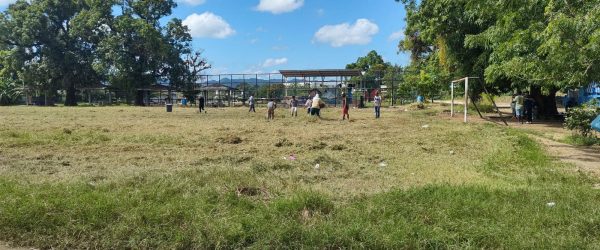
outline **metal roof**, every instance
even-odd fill
[[[356,69],[319,69],[315,70],[278,70],[284,77],[331,77],[344,76],[342,77],[351,76],[362,76],[361,71]]]

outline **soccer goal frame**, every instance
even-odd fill
[[[458,83],[464,82],[464,123],[467,123],[468,119],[467,110],[468,112],[468,105],[469,97],[468,93],[469,89],[469,79],[479,79],[479,77],[467,77],[459,79],[458,79],[451,82],[451,117],[454,117],[455,111],[454,113],[455,97],[454,92],[455,84]]]
[[[456,83],[464,82],[464,86],[465,90],[464,95],[464,123],[467,123],[468,119],[468,115],[467,114],[468,110],[469,94],[469,79],[481,79],[478,77],[466,77],[464,78],[458,79],[451,82],[451,117],[454,117],[455,112],[454,111],[454,99],[455,101],[454,88]],[[507,127],[508,124],[502,115],[499,109],[494,100],[490,97],[490,99],[500,118]],[[471,100],[480,117],[483,119],[485,119],[481,113],[472,97]],[[491,96],[484,84],[483,86],[484,92]]]

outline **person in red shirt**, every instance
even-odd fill
[[[349,109],[349,105],[347,101],[347,98],[345,93],[342,93],[342,112],[343,118],[341,119],[345,120],[347,118],[349,121],[349,112],[348,114]]]

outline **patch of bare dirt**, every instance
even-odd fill
[[[562,161],[573,164],[580,170],[588,172],[596,176],[600,177],[600,147],[580,147],[562,143],[551,140],[543,137],[535,136],[536,139],[543,145],[544,145],[549,154]]]

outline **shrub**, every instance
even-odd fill
[[[600,114],[600,107],[597,106],[595,102],[590,102],[582,106],[569,109],[564,125],[567,129],[576,131],[581,135],[585,137],[592,137],[592,129],[591,124],[594,119]]]
[[[579,135],[570,135],[565,138],[564,142],[574,145],[579,146],[591,146],[596,144],[600,144],[600,139],[592,137],[590,137]]]
[[[15,83],[4,78],[0,78],[0,105],[13,105],[18,103],[20,98],[21,98],[22,92]]]

